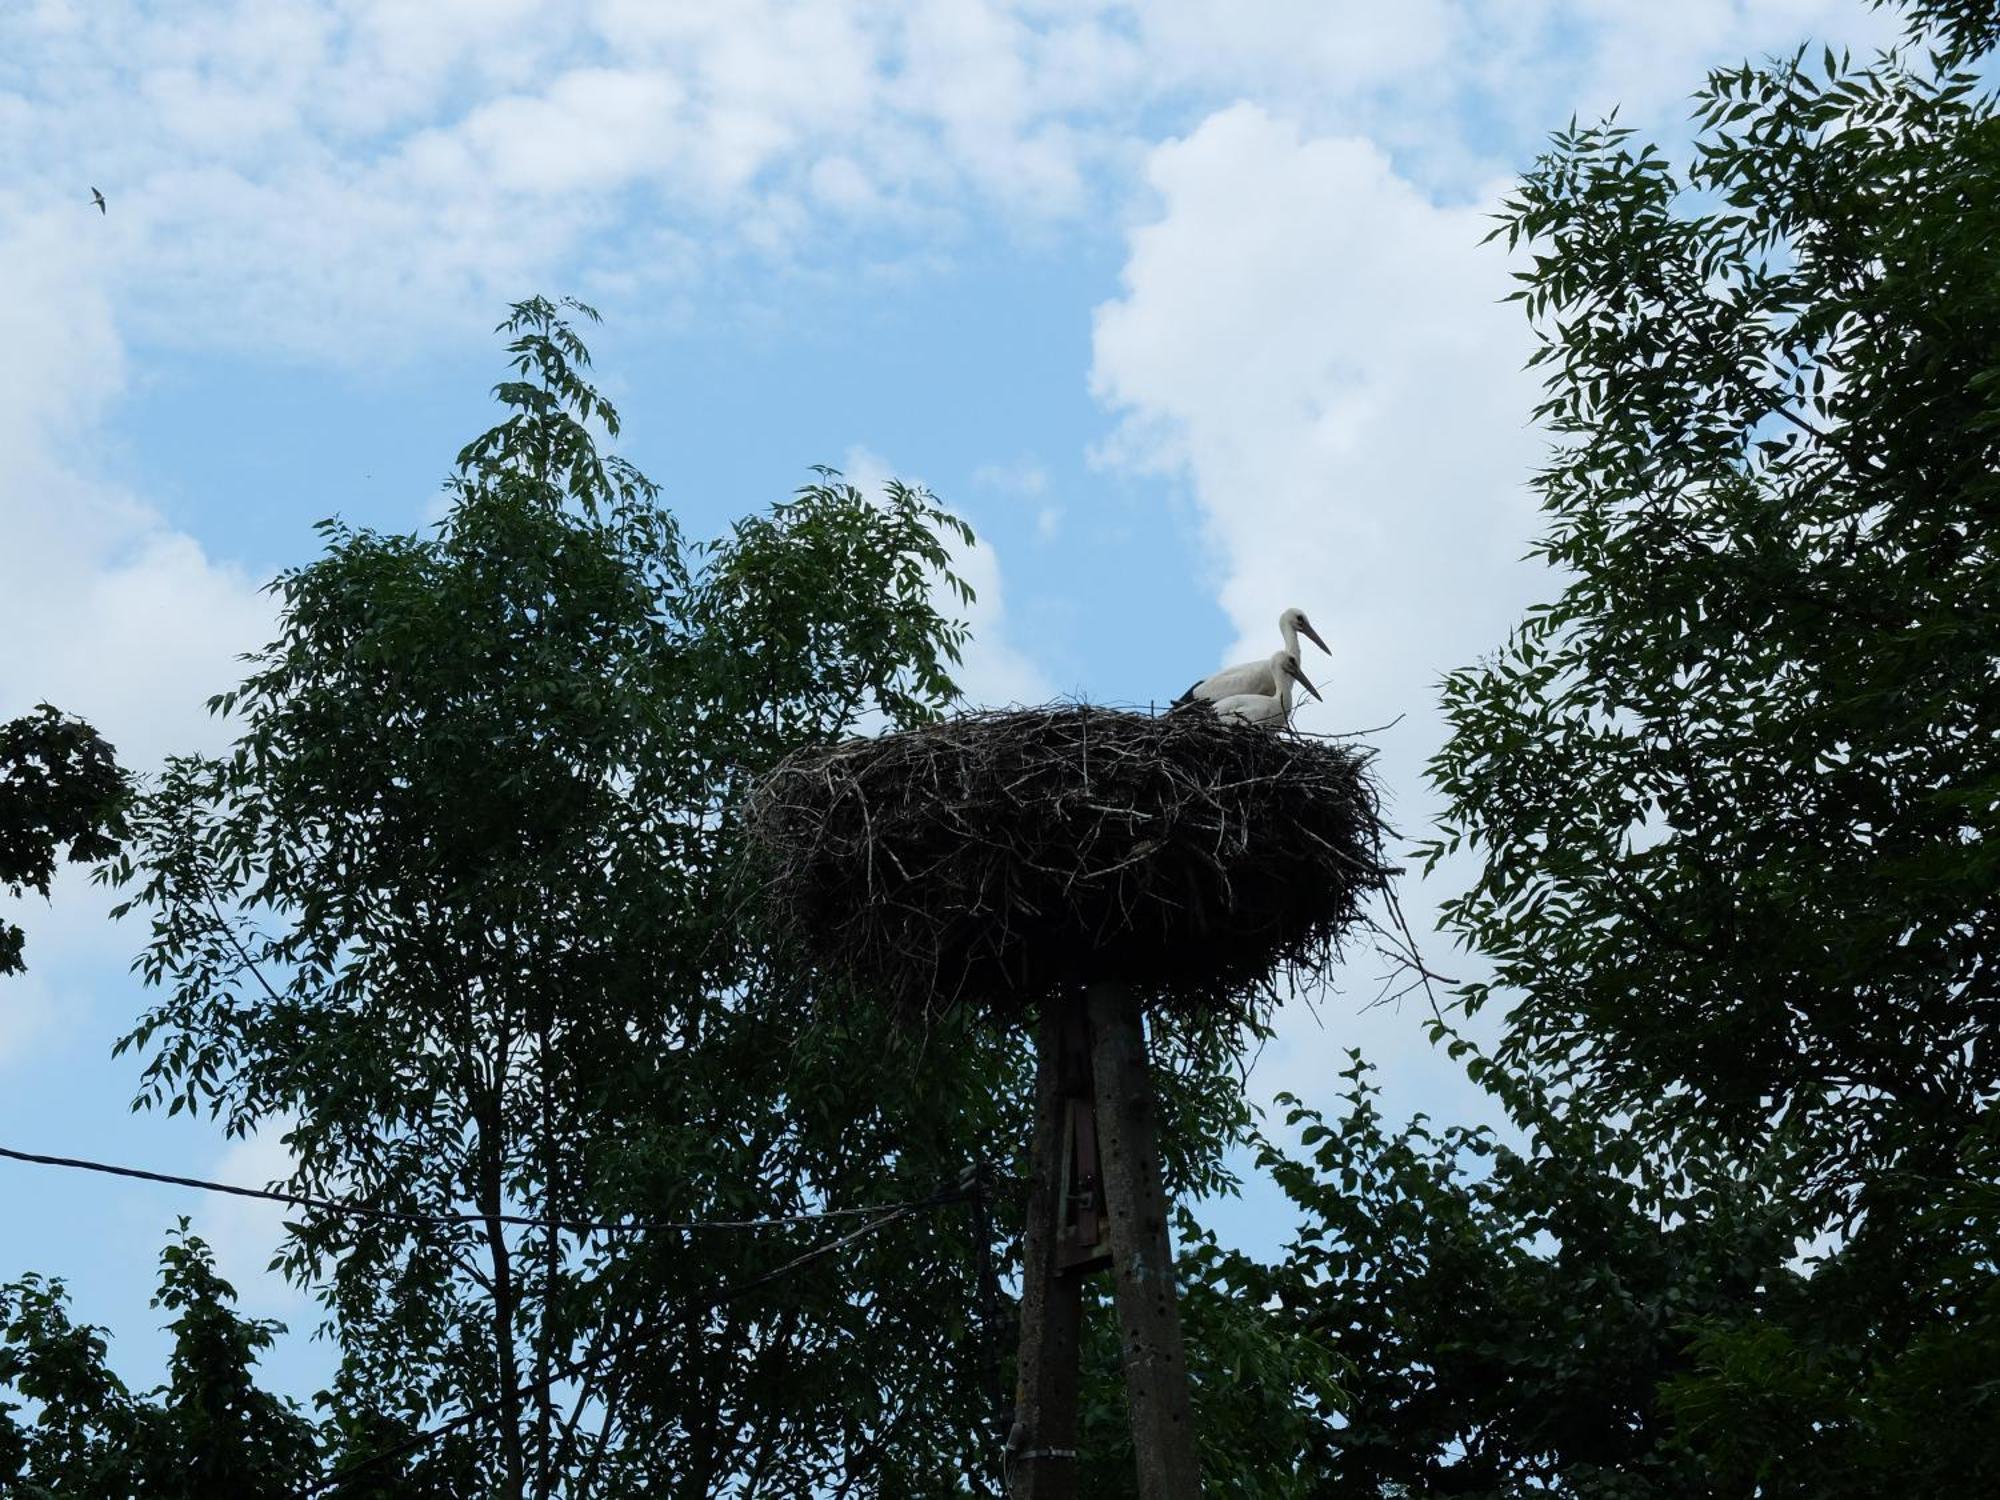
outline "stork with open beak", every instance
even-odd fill
[[[1272,664],[1287,656],[1296,664],[1299,658],[1298,638],[1302,634],[1330,655],[1330,649],[1309,621],[1303,610],[1293,607],[1283,611],[1279,618],[1279,629],[1284,645],[1284,651],[1271,657],[1228,667],[1195,684],[1173,702],[1176,707],[1197,699],[1219,704],[1223,699],[1240,695],[1275,696],[1284,684],[1283,674],[1277,672]]]
[[[1281,650],[1268,659],[1267,669],[1278,684],[1277,692],[1269,694],[1232,694],[1213,703],[1217,717],[1276,728],[1288,723],[1292,705],[1293,683],[1300,685],[1317,700],[1322,696],[1302,671],[1295,652]]]

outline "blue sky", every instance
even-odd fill
[[[45,699],[94,719],[136,765],[222,738],[199,707],[271,625],[262,581],[310,555],[319,517],[401,529],[424,523],[455,450],[487,423],[504,305],[532,292],[581,295],[606,316],[591,345],[627,426],[622,443],[698,535],[790,491],[814,462],[924,482],[971,520],[984,545],[964,562],[980,593],[966,687],[975,701],[1163,699],[1222,662],[1265,651],[1282,607],[1307,607],[1335,652],[1307,663],[1327,695],[1300,722],[1322,731],[1402,721],[1376,739],[1401,824],[1422,829],[1436,677],[1491,645],[1547,582],[1518,561],[1531,534],[1528,344],[1484,217],[1550,127],[1621,104],[1626,120],[1673,138],[1702,68],[1813,38],[1873,47],[1892,25],[1856,0],[1507,0],[1056,3],[1052,0],[749,0],[733,6],[538,0],[255,0],[201,5],[39,0],[0,16],[0,719]],[[255,1182],[283,1171],[273,1142],[227,1143],[207,1124],[127,1114],[137,1067],[108,1048],[144,1002],[124,968],[142,935],[106,926],[103,894],[67,879],[50,905],[24,904],[31,974],[0,982],[0,1143]],[[146,1298],[163,1229],[183,1211],[215,1240],[251,1311],[310,1325],[310,1306],[264,1273],[276,1217],[160,1190],[5,1165],[0,1278],[33,1268],[70,1278],[80,1315],[112,1327],[116,1364],[150,1382],[162,1347]],[[1363,960],[1339,998],[1290,1013],[1251,1081],[1325,1101],[1341,1047],[1360,1044],[1384,1068],[1389,1109],[1465,1118],[1483,1107],[1404,1010],[1368,1009],[1376,968]],[[1287,1228],[1268,1193],[1210,1215],[1228,1238],[1268,1248]],[[281,1383],[308,1392],[322,1356],[292,1340],[273,1364]],[[1405,898],[1425,922],[1452,873]]]

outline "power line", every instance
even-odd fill
[[[607,1232],[691,1232],[705,1230],[757,1230],[934,1206],[936,1199],[913,1200],[761,1218],[676,1221],[608,1221],[551,1219],[527,1215],[466,1213],[424,1214],[340,1200],[243,1186],[70,1157],[36,1154],[0,1145],[0,1158],[163,1184],[358,1217],[429,1227],[496,1222],[512,1226],[561,1230],[574,1233]]]
[[[327,1476],[305,1494],[308,1498],[335,1494],[382,1465],[408,1457],[466,1425],[497,1413],[508,1404],[534,1395],[549,1386],[578,1375],[627,1348],[639,1334],[636,1330],[595,1353],[566,1363],[543,1376],[515,1387],[512,1391],[472,1406],[450,1419]],[[885,1207],[877,1218],[833,1240],[805,1252],[768,1271],[714,1290],[706,1301],[713,1308],[786,1277],[803,1266],[843,1248],[921,1209],[931,1209],[961,1200],[969,1189],[958,1187],[938,1192],[929,1198]]]
[[[833,1240],[806,1251],[765,1272],[716,1289],[705,1304],[713,1308],[786,1277],[801,1268],[915,1213],[975,1198],[983,1215],[986,1171],[970,1170],[958,1184],[923,1198],[867,1206],[755,1219],[682,1221],[599,1221],[549,1220],[519,1215],[493,1215],[499,1222],[525,1227],[556,1228],[574,1232],[625,1232],[765,1229],[847,1217],[872,1216],[867,1222]],[[261,1189],[83,1159],[27,1152],[0,1145],[0,1158],[162,1184],[373,1219],[428,1226],[487,1223],[489,1216],[475,1213],[419,1214],[333,1199]],[[495,1413],[508,1401],[524,1399],[550,1385],[577,1376],[625,1349],[637,1335],[636,1331],[596,1352],[565,1364],[503,1396],[475,1405],[449,1420],[327,1477],[305,1494],[309,1497],[334,1494],[378,1466],[410,1455],[466,1425]]]

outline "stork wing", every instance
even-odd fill
[[[1276,693],[1277,685],[1268,661],[1260,660],[1231,666],[1201,681],[1188,690],[1187,697],[1201,699],[1214,703],[1229,697],[1241,695],[1271,695]]]

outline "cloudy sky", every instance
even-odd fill
[[[0,720],[47,699],[95,721],[135,766],[225,738],[200,706],[272,624],[262,582],[310,555],[319,517],[408,530],[430,518],[451,455],[486,424],[505,304],[533,292],[579,295],[606,315],[591,341],[635,459],[698,535],[789,492],[815,463],[927,483],[976,526],[973,700],[1162,701],[1217,664],[1270,650],[1280,608],[1307,607],[1334,651],[1307,661],[1328,700],[1300,717],[1313,730],[1372,727],[1402,827],[1423,829],[1436,678],[1490,646],[1548,582],[1518,560],[1533,531],[1527,330],[1508,306],[1506,257],[1480,242],[1496,199],[1556,125],[1607,111],[1673,141],[1704,67],[1820,39],[1870,49],[1891,26],[1859,0],[1248,0],[926,0],[574,0],[19,1],[0,8]],[[208,1125],[127,1114],[137,1068],[108,1049],[145,1000],[124,970],[143,934],[106,925],[102,894],[75,880],[27,907],[29,976],[0,981],[0,1144],[259,1182],[282,1170],[272,1142],[227,1143]],[[184,1211],[218,1242],[251,1310],[310,1326],[310,1309],[264,1273],[276,1219],[160,1190],[0,1163],[0,1279],[31,1268],[68,1276],[82,1316],[112,1326],[116,1364],[151,1384],[162,1347],[146,1297],[163,1228]],[[1415,1009],[1365,1009],[1377,970],[1359,963],[1340,998],[1291,1015],[1251,1082],[1324,1100],[1340,1047],[1359,1044],[1384,1067],[1391,1109],[1469,1118],[1481,1103],[1422,1041]],[[1285,1229],[1267,1193],[1210,1215],[1230,1238],[1265,1246]],[[275,1363],[281,1383],[308,1392],[325,1356],[294,1338]],[[1411,912],[1426,921],[1439,891],[1411,889]]]

